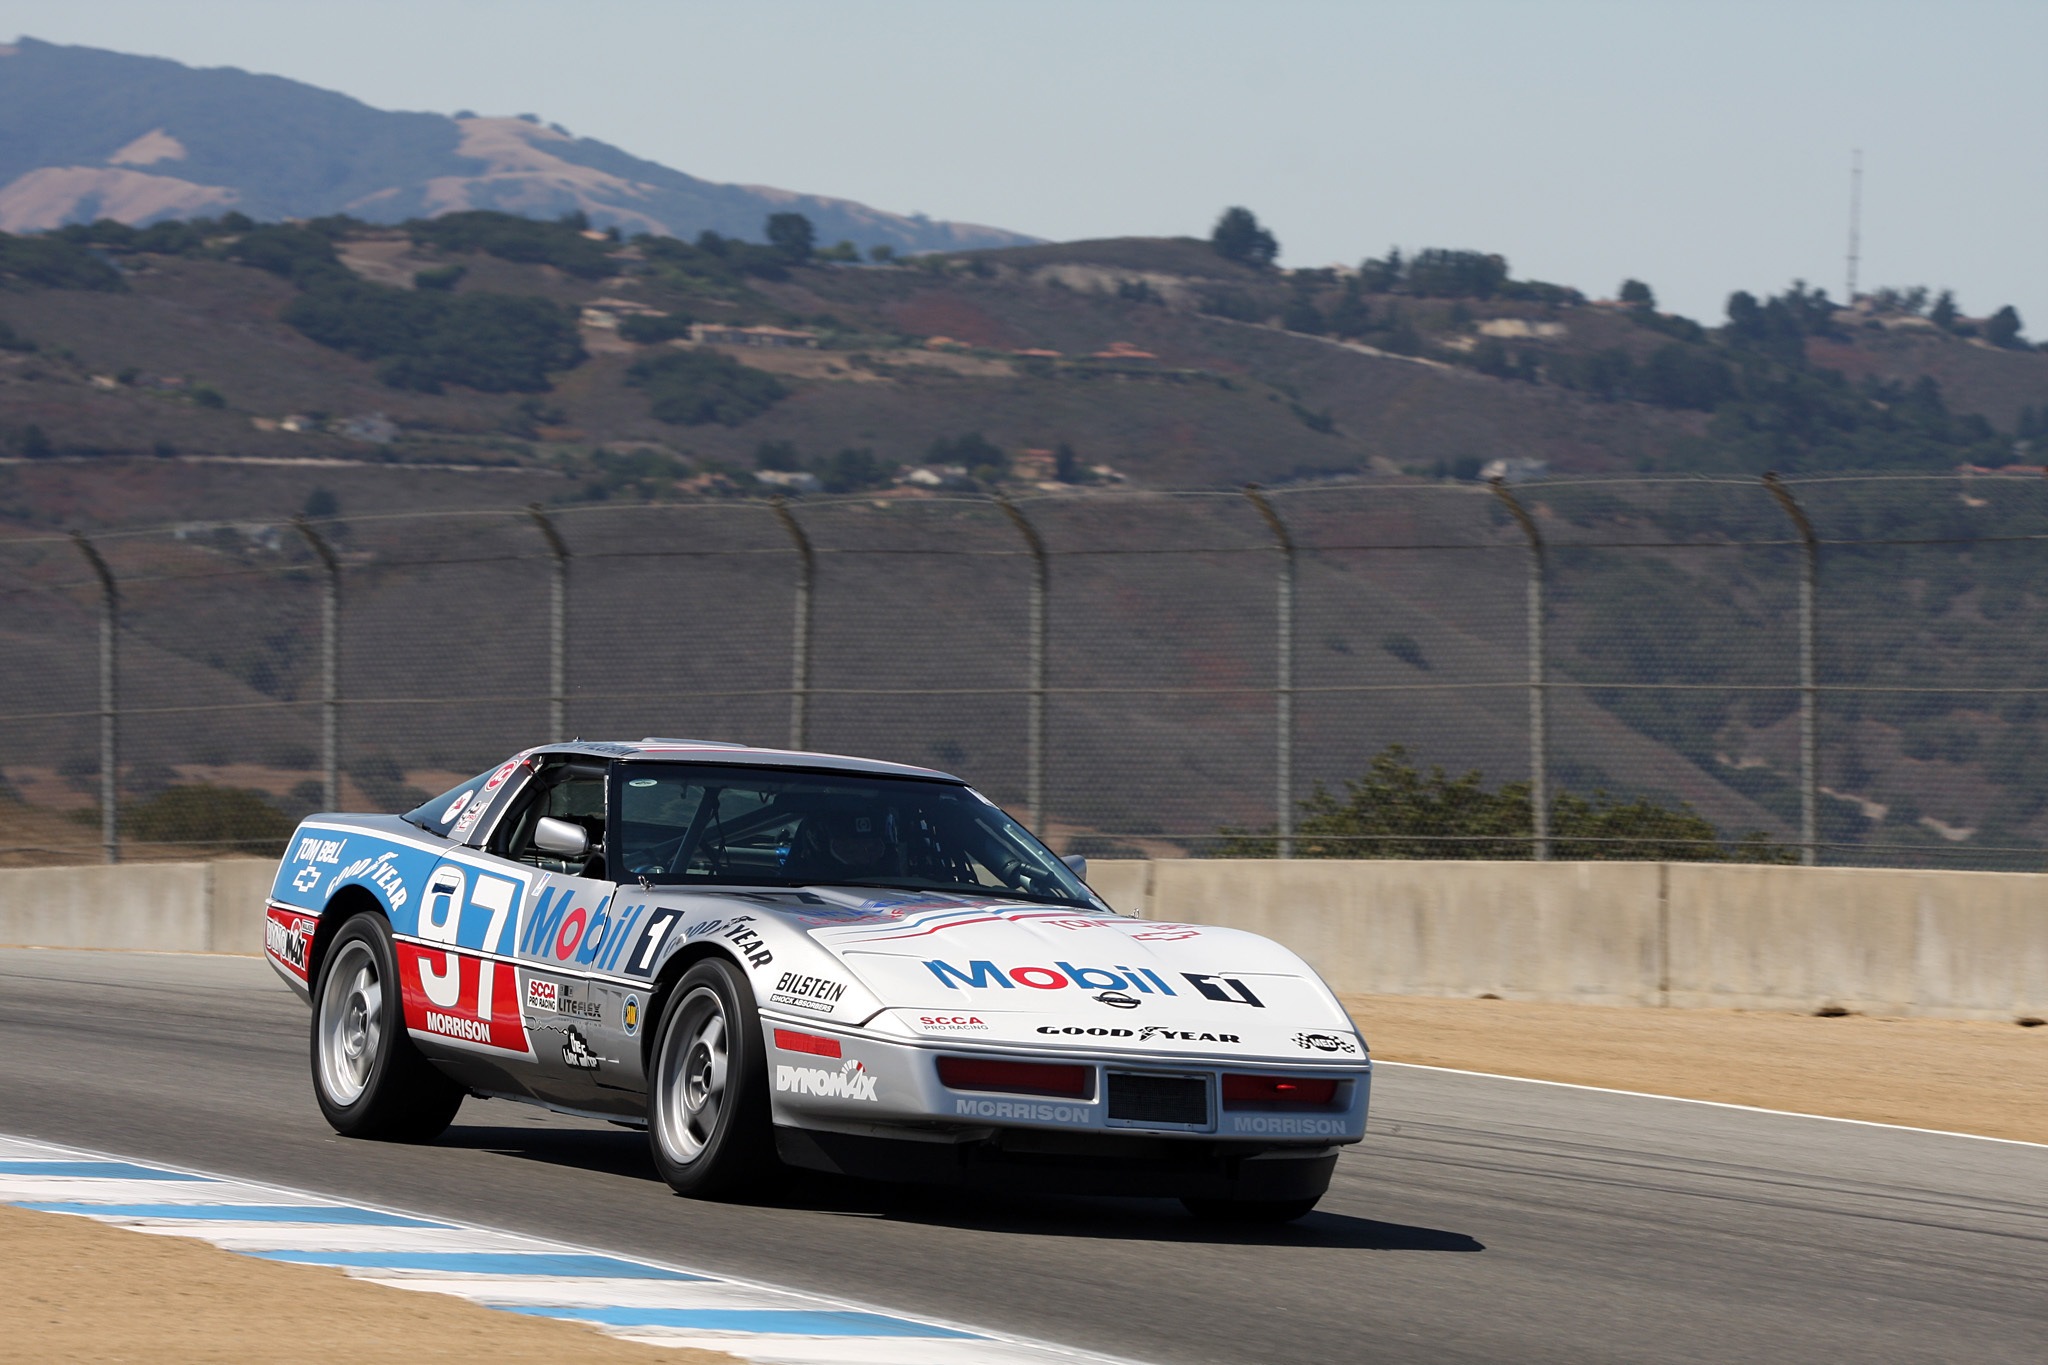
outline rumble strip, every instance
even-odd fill
[[[0,1201],[29,1209],[83,1216],[136,1231],[199,1238],[221,1248],[269,1260],[340,1267],[348,1274],[393,1287],[451,1294],[503,1311],[588,1322],[617,1337],[659,1345],[717,1350],[767,1365],[1048,1365],[1058,1362],[1110,1365],[1112,1358],[877,1310],[840,1300],[445,1220],[336,1201],[281,1187],[234,1180],[0,1136]]]

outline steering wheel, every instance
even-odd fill
[[[659,848],[653,851],[648,860],[640,865],[629,867],[628,871],[636,875],[657,874],[672,870],[689,833],[687,827],[673,839],[665,844],[666,853]]]

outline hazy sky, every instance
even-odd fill
[[[0,32],[281,74],[396,109],[533,114],[698,176],[849,197],[886,209],[994,224],[1055,239],[1137,234],[1205,234],[1222,206],[1245,203],[1279,235],[1287,265],[1352,262],[1392,245],[1469,247],[1505,253],[1516,273],[1610,294],[1627,274],[1650,281],[1667,307],[1715,319],[1730,289],[1774,290],[1799,276],[1842,295],[1851,149],[1866,155],[1863,283],[1952,286],[1972,314],[2015,302],[2036,338],[2048,337],[2048,10],[2043,0],[1626,0],[1265,0],[723,0],[0,0]]]

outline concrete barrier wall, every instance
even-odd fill
[[[2048,1016],[2048,875],[1701,864],[1226,860],[1091,862],[1089,880],[1115,908],[1151,918],[1226,925],[1261,933],[1295,948],[1340,992],[1422,995],[1496,995],[1510,999],[1602,1004],[1812,1011],[1827,1008],[1896,1015],[2005,1020]]]
[[[1869,1013],[2005,1020],[2048,1016],[2048,875],[1699,864],[1224,860],[1101,861],[1090,863],[1089,881],[1115,908],[1150,918],[1225,925],[1265,934],[1299,951],[1339,992],[1502,998],[1597,1004],[1811,1011],[1831,1007]],[[197,863],[0,869],[0,944],[258,954],[273,862],[237,859]]]
[[[204,862],[0,869],[0,944],[40,946],[253,954],[262,953],[264,906],[276,868],[274,859],[230,859]]]

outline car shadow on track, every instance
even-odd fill
[[[999,1233],[1179,1243],[1461,1253],[1485,1251],[1485,1245],[1467,1234],[1318,1210],[1294,1222],[1275,1225],[1232,1225],[1197,1220],[1173,1200],[1066,1196],[1016,1196],[938,1186],[897,1186],[788,1168],[775,1188],[751,1202],[836,1217],[877,1218],[905,1224]],[[655,1170],[642,1132],[610,1127],[496,1126],[456,1125],[435,1144],[647,1182],[651,1198],[667,1190]]]
[[[860,1187],[881,1216],[897,1222],[990,1232],[1151,1242],[1464,1253],[1485,1251],[1485,1245],[1468,1234],[1375,1220],[1320,1209],[1290,1223],[1260,1225],[1226,1224],[1193,1218],[1176,1200],[1147,1198],[1017,1196],[929,1187],[872,1186],[859,1182],[839,1182]]]

